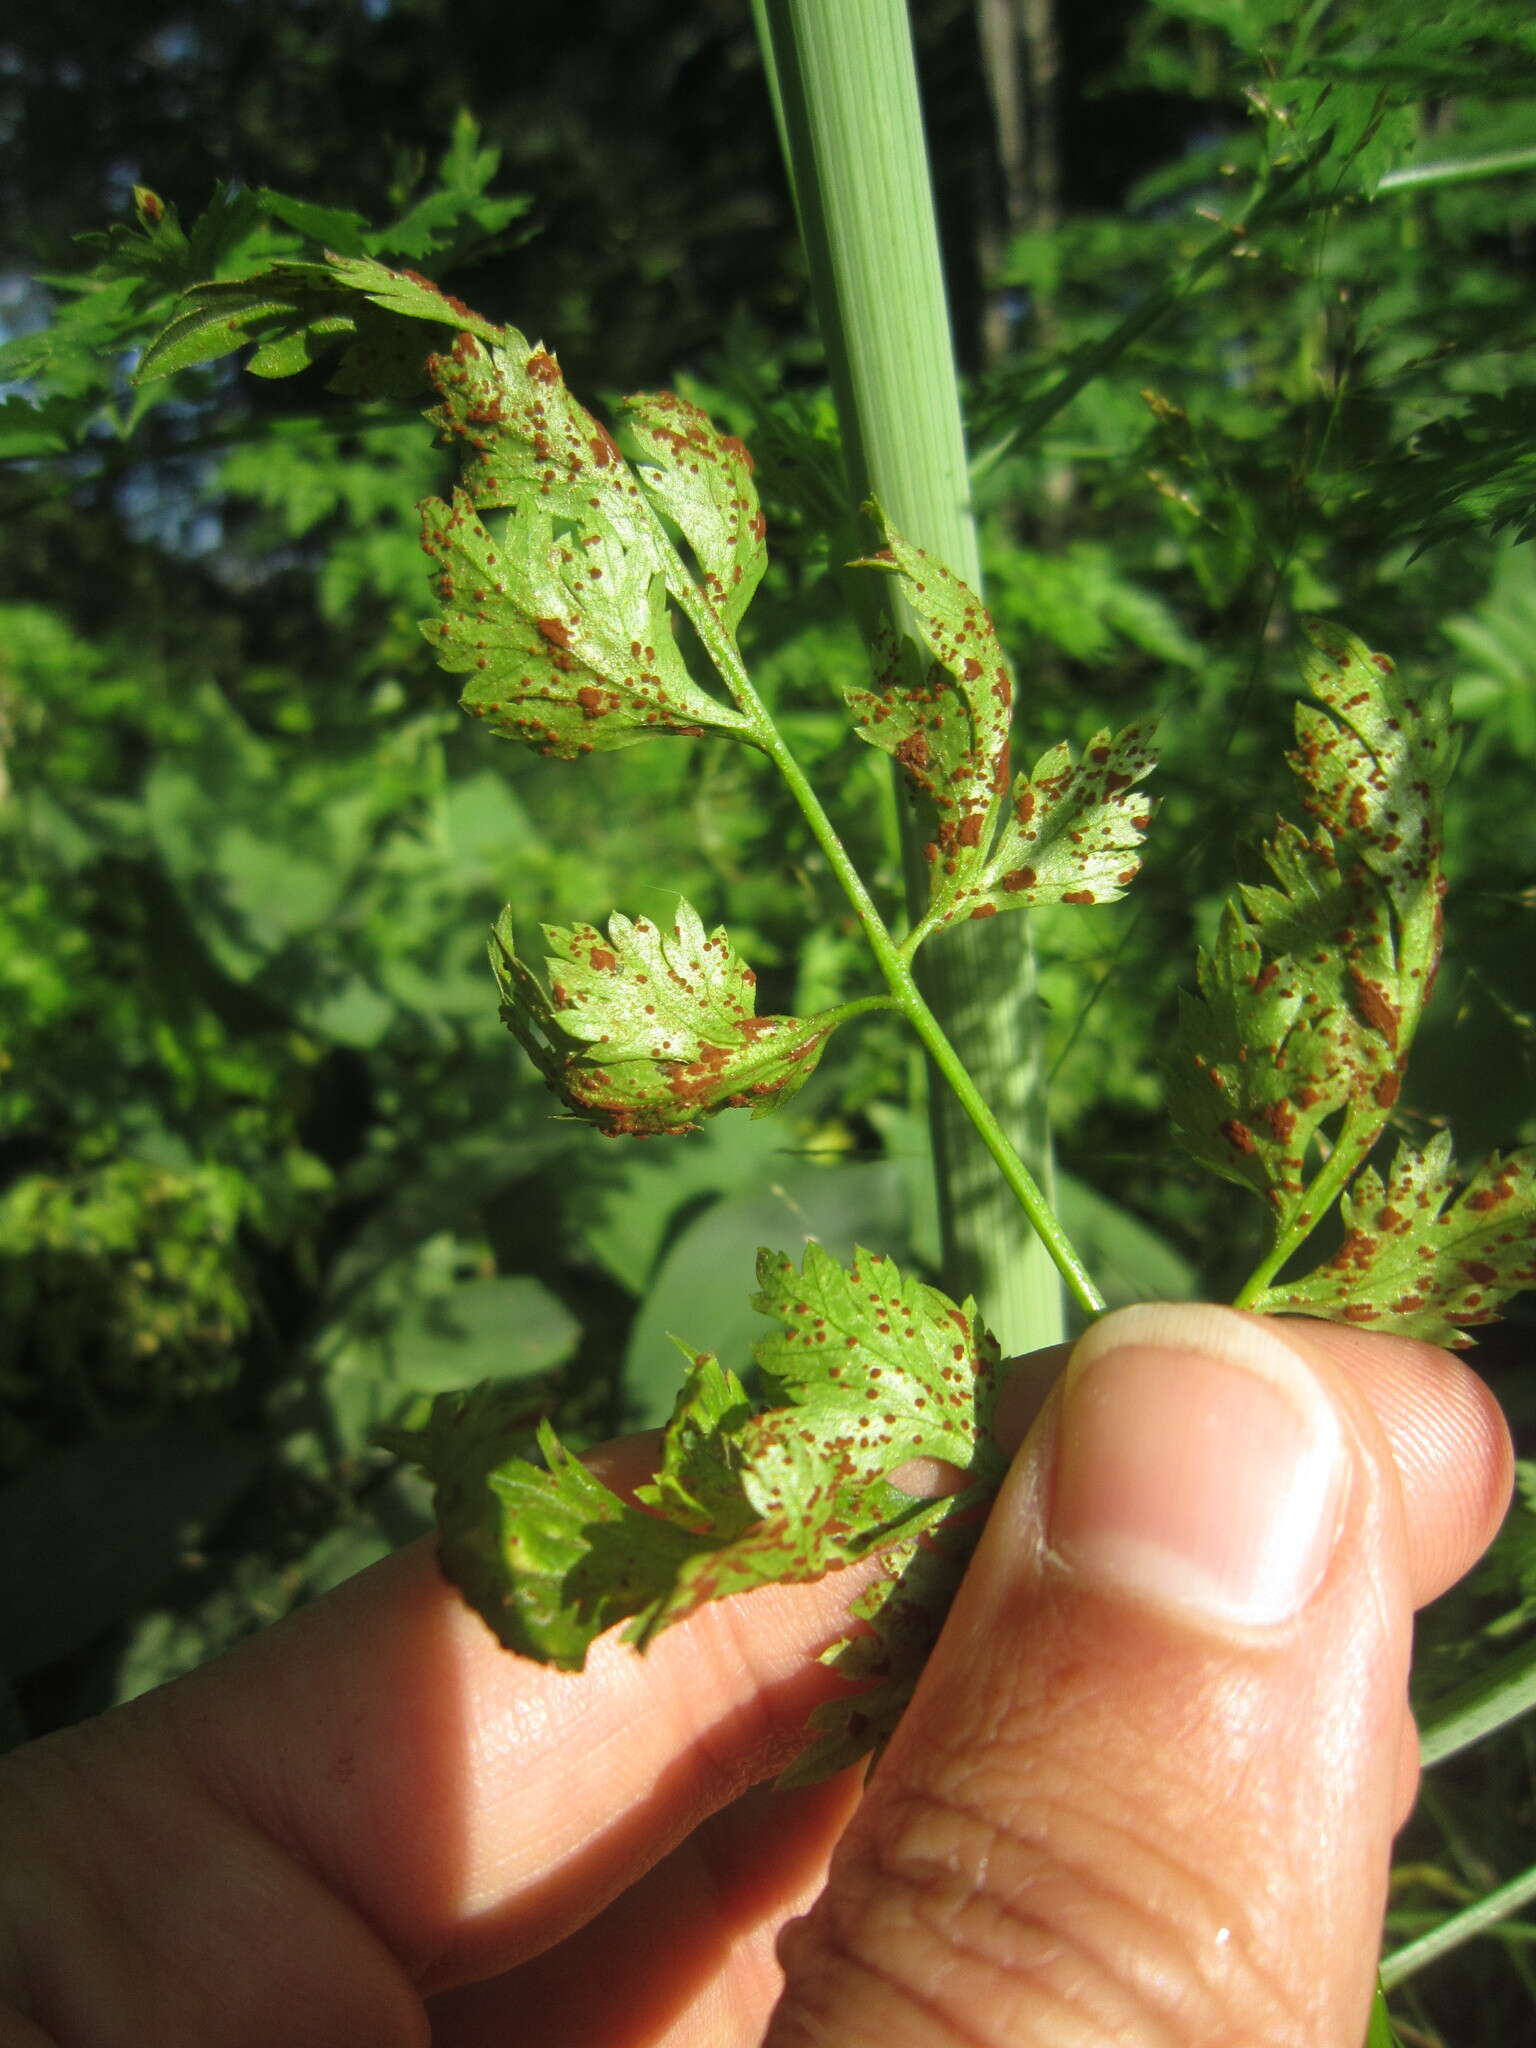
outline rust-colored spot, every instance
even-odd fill
[[[1223,1122],[1219,1127],[1220,1134],[1234,1150],[1245,1155],[1253,1154],[1256,1149],[1254,1137],[1247,1125],[1239,1119],[1234,1118]]]
[[[1097,900],[1096,896],[1092,890],[1081,889],[1063,893],[1062,901],[1067,904],[1084,905],[1093,905]]]
[[[1354,962],[1348,969],[1356,1007],[1364,1021],[1379,1033],[1395,1051],[1397,1045],[1400,1007],[1394,1003],[1382,985],[1369,979]]]

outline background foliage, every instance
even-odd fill
[[[843,731],[836,686],[859,673],[820,514],[829,417],[746,9],[729,0],[602,0],[573,17],[422,0],[250,10],[92,9],[90,34],[36,9],[0,37],[0,192],[11,234],[0,271],[0,763],[0,1655],[14,1730],[38,1732],[180,1671],[426,1526],[422,1497],[367,1441],[444,1386],[499,1378],[513,1427],[551,1409],[577,1439],[658,1418],[676,1380],[670,1329],[741,1364],[762,1327],[746,1305],[755,1246],[866,1241],[922,1265],[934,1247],[908,1053],[879,1022],[848,1032],[783,1119],[724,1118],[684,1144],[615,1145],[562,1122],[496,1018],[483,934],[508,898],[521,925],[670,910],[682,892],[764,971],[763,1011],[816,1008],[863,985],[855,940],[805,834],[734,754],[685,739],[564,768],[492,744],[457,714],[416,633],[426,589],[412,506],[445,479],[429,430],[408,406],[360,405],[313,375],[268,385],[221,365],[135,390],[131,367],[183,283],[326,246],[416,265],[486,312],[546,336],[587,398],[677,383],[757,449],[776,556],[747,651],[867,866],[896,889],[895,803],[878,761]],[[1450,952],[1398,1117],[1415,1137],[1448,1115],[1465,1154],[1536,1137],[1536,560],[1532,554],[1532,172],[1413,182],[1415,167],[1528,147],[1536,118],[1536,34],[1517,0],[1469,0],[1426,19],[1405,1],[1134,0],[1033,25],[1025,145],[995,124],[975,15],[965,0],[916,9],[987,538],[988,594],[1020,677],[1019,753],[1156,710],[1166,765],[1148,869],[1126,903],[1037,921],[1067,1222],[1112,1298],[1226,1291],[1255,1258],[1259,1225],[1168,1154],[1155,1061],[1174,992],[1284,792],[1293,609],[1335,613],[1414,673],[1447,678],[1467,733],[1449,816]],[[1396,1902],[1404,1933],[1530,1861],[1531,1739],[1516,1734],[1433,1780]],[[1429,1621],[1422,1684],[1435,1694],[1532,1627],[1536,1547],[1528,1508],[1470,1589]],[[1404,1992],[1405,2038],[1505,2041],[1529,2026],[1536,1984],[1517,1928],[1497,1970],[1486,1947]],[[1481,1351],[1528,1442],[1527,1319]]]

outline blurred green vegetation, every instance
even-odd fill
[[[412,508],[445,468],[410,405],[359,404],[312,372],[277,386],[216,366],[137,391],[131,366],[185,283],[352,238],[551,342],[584,397],[674,383],[755,447],[776,555],[747,636],[753,668],[877,886],[899,889],[893,795],[837,709],[861,656],[839,606],[824,485],[831,426],[745,7],[602,0],[573,17],[416,0],[250,12],[220,0],[192,11],[91,7],[91,34],[40,9],[0,30],[0,187],[11,232],[0,287],[0,1159],[0,1647],[15,1729],[38,1732],[186,1668],[427,1526],[423,1498],[367,1440],[447,1385],[505,1380],[510,1428],[550,1411],[579,1442],[665,1413],[678,1334],[745,1364],[753,1249],[815,1235],[931,1263],[934,1236],[909,1052],[880,1020],[849,1030],[784,1118],[725,1117],[688,1142],[619,1145],[562,1122],[496,1017],[484,932],[508,899],[522,926],[698,905],[764,973],[763,1011],[817,1007],[865,984],[855,935],[808,838],[748,760],[681,739],[566,767],[489,742],[457,714],[416,633],[427,590]],[[1123,904],[1037,917],[1066,1220],[1112,1298],[1229,1291],[1254,1260],[1262,1225],[1167,1151],[1155,1062],[1172,995],[1287,789],[1292,611],[1324,610],[1452,693],[1467,734],[1450,817],[1449,954],[1400,1115],[1414,1134],[1449,1117],[1463,1154],[1536,1137],[1536,554],[1532,553],[1536,172],[1413,182],[1413,167],[1523,147],[1536,131],[1536,34],[1517,0],[1442,7],[1135,0],[1056,21],[1056,96],[1009,177],[969,4],[916,10],[987,539],[988,594],[1019,675],[1018,755],[1156,709],[1165,763],[1147,871]],[[1512,1737],[1438,1775],[1396,1899],[1402,1929],[1520,1868],[1533,1811],[1531,1737]],[[1469,1593],[1430,1622],[1424,1684],[1437,1692],[1536,1620],[1529,1504]],[[1503,2042],[1529,2030],[1536,1978],[1514,1936],[1507,1970],[1448,1965],[1397,2001],[1413,2040]],[[1520,1430],[1532,1428],[1527,1315],[1483,1347]]]

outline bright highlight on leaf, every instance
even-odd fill
[[[991,1435],[997,1349],[974,1313],[862,1250],[848,1270],[812,1242],[798,1271],[782,1254],[760,1253],[755,1306],[781,1327],[755,1348],[771,1403],[754,1409],[737,1378],[707,1354],[692,1361],[666,1432],[660,1471],[632,1506],[571,1457],[547,1428],[540,1438],[546,1469],[518,1456],[500,1461],[477,1416],[489,1389],[441,1397],[417,1438],[392,1440],[435,1480],[445,1568],[508,1647],[577,1670],[595,1636],[622,1619],[640,1644],[710,1601],[769,1583],[810,1580],[873,1552],[889,1552],[889,1571],[857,1603],[863,1627],[827,1652],[826,1662],[870,1688],[819,1712],[816,1740],[791,1773],[798,1783],[834,1770],[883,1742],[899,1717],[1006,1464]],[[959,1470],[960,1490],[937,1500],[916,1499],[891,1481],[914,1457],[940,1458]]]
[[[491,956],[503,997],[502,1016],[571,1113],[612,1136],[680,1135],[722,1109],[746,1107],[763,1116],[793,1095],[810,1075],[838,1018],[755,1017],[755,976],[734,952],[722,928],[708,935],[692,907],[681,902],[672,930],[614,914],[605,935],[594,926],[546,927],[548,990],[516,954],[510,910],[504,912],[493,933]]]

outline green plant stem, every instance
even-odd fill
[[[1234,1307],[1262,1310],[1269,1283],[1332,1208],[1376,1142],[1385,1124],[1385,1113],[1372,1113],[1361,1121],[1353,1104],[1331,1154],[1308,1188],[1294,1224],[1280,1234],[1235,1298]]]
[[[810,782],[759,697],[734,642],[685,569],[662,525],[652,514],[656,537],[675,565],[674,593],[751,730],[752,740],[776,766],[856,914],[891,995],[857,999],[831,1014],[841,1018],[893,1004],[906,1017],[1035,1233],[1034,1239],[1087,1315],[1102,1313],[1106,1304],[1055,1215],[1050,1202],[1011,1141],[915,981],[909,961],[895,941]]]
[[[1434,1961],[1472,1939],[1493,1930],[1501,1922],[1536,1899],[1536,1868],[1531,1869],[1383,1959],[1380,1975],[1383,1988],[1391,1989]]]
[[[1046,1254],[1082,1309],[1092,1316],[1103,1312],[1106,1303],[1060,1225],[1047,1198],[996,1118],[918,987],[909,964],[880,917],[860,877],[800,767],[776,733],[767,749],[802,811],[862,923],[868,941],[897,1006],[909,1021],[1030,1223]]]
[[[755,10],[782,134],[841,429],[849,513],[874,496],[903,535],[979,592],[979,558],[906,0],[757,0]],[[1035,1240],[1020,1237],[1008,1186],[1018,1195],[1027,1175],[1031,1220],[1045,1226],[1050,1160],[1032,954],[1025,920],[1018,914],[996,929],[961,927],[923,960],[923,1035],[937,1077],[966,1073],[1007,1126],[1005,1188],[990,1163],[1003,1163],[970,1104],[934,1085],[929,1096],[946,1284],[957,1294],[975,1293],[990,1324],[1010,1351],[1050,1343],[1063,1333],[1061,1292],[1051,1264]],[[887,623],[910,635],[910,617],[892,586],[855,591],[855,608],[868,638]],[[940,1040],[960,1055],[953,1069],[933,1051]],[[882,971],[910,978],[905,962],[882,960]],[[908,834],[908,872],[922,867]]]

